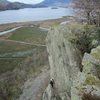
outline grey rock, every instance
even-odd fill
[[[65,28],[67,27],[63,25],[58,26],[60,27],[55,27],[55,28],[49,31],[46,41],[47,41],[47,50],[49,54],[49,60],[51,72],[51,78],[53,78],[55,82],[55,92],[51,91],[50,87],[48,87],[46,91],[44,97],[43,95],[43,100],[53,100],[51,99],[52,95],[50,94],[57,94],[55,95],[56,97],[52,99],[55,100],[70,100],[71,92],[71,88],[73,85],[73,80],[76,78],[77,74],[80,70],[80,66],[81,58],[77,49],[72,44],[69,40],[71,34],[69,32],[71,31]],[[45,95],[48,94],[48,96]]]

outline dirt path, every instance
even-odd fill
[[[32,81],[30,86],[23,90],[23,93],[18,100],[41,100],[42,95],[45,90],[46,86],[47,87],[49,80],[49,71],[45,72],[44,72],[38,76],[35,80]],[[30,82],[26,83],[29,84],[29,83]]]

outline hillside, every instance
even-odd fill
[[[7,5],[11,2],[9,2],[6,0],[0,0],[0,10],[6,10]]]
[[[30,8],[35,7],[33,5],[21,3],[19,2],[13,2],[13,3],[6,0],[0,0],[0,10],[10,10],[17,9],[26,8]]]
[[[12,3],[9,3],[7,6],[8,11],[9,10],[16,9],[28,8],[32,8],[33,6],[34,5],[27,4],[16,2]]]
[[[43,2],[38,5],[45,6],[64,6],[68,4],[70,0],[44,0]]]
[[[55,6],[66,7],[69,2],[69,0],[45,0],[42,2],[38,4],[33,5],[31,4],[26,4],[19,2],[13,2],[13,3],[6,0],[0,0],[0,10],[11,10],[16,9],[29,8],[35,8],[42,7]]]
[[[6,0],[0,0],[0,5],[1,3],[4,4],[8,4],[10,2]]]

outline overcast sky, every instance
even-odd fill
[[[45,0],[7,0],[13,2],[14,2],[18,1],[16,2],[21,2],[29,4],[34,4],[39,3]]]

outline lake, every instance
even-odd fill
[[[71,15],[72,15],[72,9],[70,8],[63,8],[53,9],[49,7],[47,8],[28,8],[17,10],[8,10],[0,12],[0,24],[3,24],[17,22],[21,22],[36,21],[50,19],[60,18],[64,16]]]

